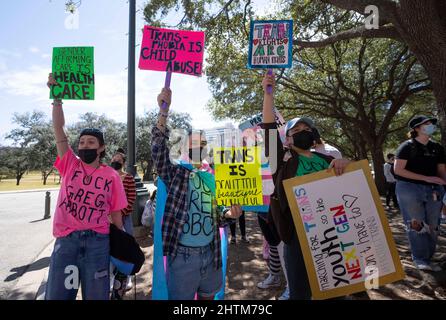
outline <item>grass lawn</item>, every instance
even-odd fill
[[[61,186],[58,183],[59,179],[58,175],[51,174],[47,180],[47,184],[43,186],[43,180],[40,172],[30,172],[24,175],[20,181],[20,185],[16,186],[16,179],[2,179],[0,182],[0,191],[14,191],[36,189],[42,189],[57,188]],[[142,177],[142,172],[138,172],[139,176]]]
[[[47,184],[43,186],[43,180],[41,174],[38,172],[30,172],[29,174],[25,174],[20,181],[20,185],[16,186],[16,179],[2,179],[0,183],[0,191],[11,191],[22,190],[37,189],[41,189],[56,188],[60,186],[58,183],[59,179],[57,175],[50,175],[47,180]]]

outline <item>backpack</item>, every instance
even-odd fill
[[[139,272],[145,260],[145,257],[143,252],[133,236],[118,228],[114,224],[110,224],[110,233],[109,237],[110,241],[110,255],[111,261],[117,268],[120,272],[129,275],[133,275]]]
[[[298,154],[291,150],[292,156],[288,161],[283,163],[273,175],[273,179],[275,187],[273,192],[270,197],[270,205],[268,214],[268,218],[273,220],[273,221],[281,240],[286,244],[290,243],[296,231],[294,223],[282,181],[290,178],[295,177],[299,163]],[[317,152],[311,152],[314,154],[325,160],[329,165],[334,158]]]
[[[143,213],[141,217],[141,224],[144,226],[148,227],[152,227],[154,219],[155,209],[155,205],[154,201],[148,200],[147,201],[145,205]]]

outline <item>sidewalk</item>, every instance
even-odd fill
[[[6,194],[23,193],[39,192],[54,191],[59,191],[60,189],[60,187],[56,187],[58,188],[50,188],[34,189],[24,190],[6,191],[0,191],[0,194]]]
[[[387,210],[387,216],[406,275],[405,279],[382,287],[378,289],[356,294],[347,298],[354,300],[446,300],[446,225],[442,225],[442,232],[440,236],[434,261],[442,266],[443,271],[435,273],[418,271],[413,265],[404,226],[399,211],[393,210]],[[280,296],[285,288],[285,281],[283,275],[281,286],[276,288],[264,290],[257,288],[257,283],[263,280],[268,274],[268,269],[262,255],[262,238],[256,215],[252,213],[246,213],[246,220],[247,235],[250,241],[249,245],[237,241],[236,245],[228,243],[228,268],[225,300],[268,300],[275,299]],[[151,237],[144,236],[137,239],[146,255],[146,263],[136,277],[136,300],[151,300],[152,272],[152,262],[153,242]],[[126,292],[125,300],[135,300],[135,291]],[[237,235],[239,240],[240,232],[237,224]]]
[[[382,287],[377,290],[371,290],[348,297],[354,300],[446,300],[446,226],[442,225],[442,232],[440,236],[436,255],[433,260],[443,266],[443,271],[435,273],[429,272],[421,272],[414,267],[411,260],[407,239],[401,218],[401,214],[397,211],[388,211],[387,215],[406,275],[405,279]],[[262,238],[255,214],[247,213],[246,218],[247,235],[251,243],[247,244],[239,242],[228,245],[228,269],[226,285],[226,300],[266,300],[275,299],[280,296],[285,288],[284,276],[280,287],[267,290],[257,289],[257,283],[263,280],[268,274],[267,266],[262,255]],[[21,277],[9,299],[42,299],[44,286],[46,282],[47,266],[42,267],[38,265],[39,261],[50,256],[53,246],[53,241],[42,251],[26,273]],[[133,289],[125,295],[124,300],[151,300],[152,276],[153,241],[149,234],[147,228],[139,228],[139,233],[136,237],[146,257],[146,261],[140,272],[136,275]],[[241,235],[237,224],[237,236]]]
[[[53,239],[39,254],[29,266],[10,292],[7,299],[10,300],[43,300],[44,296],[44,290],[46,282],[49,264],[49,260],[54,246],[55,239]]]

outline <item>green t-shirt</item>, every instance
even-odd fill
[[[326,169],[328,169],[329,165],[324,159],[315,154],[311,154],[313,155],[309,157],[303,155],[299,155],[299,160],[298,169],[296,175],[297,176],[301,176],[312,173],[320,171]]]

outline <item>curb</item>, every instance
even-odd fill
[[[55,239],[52,239],[30,264],[29,264],[27,269],[14,286],[11,290],[7,297],[8,300],[43,300],[45,287],[49,266],[49,265],[42,268],[38,270],[28,271],[30,266],[32,266],[35,262],[47,257],[50,257],[54,246]]]
[[[35,189],[25,190],[7,191],[0,191],[0,195],[5,194],[23,193],[41,192],[52,191],[57,191],[61,189],[59,188],[51,188],[47,189],[43,188],[41,189]]]

